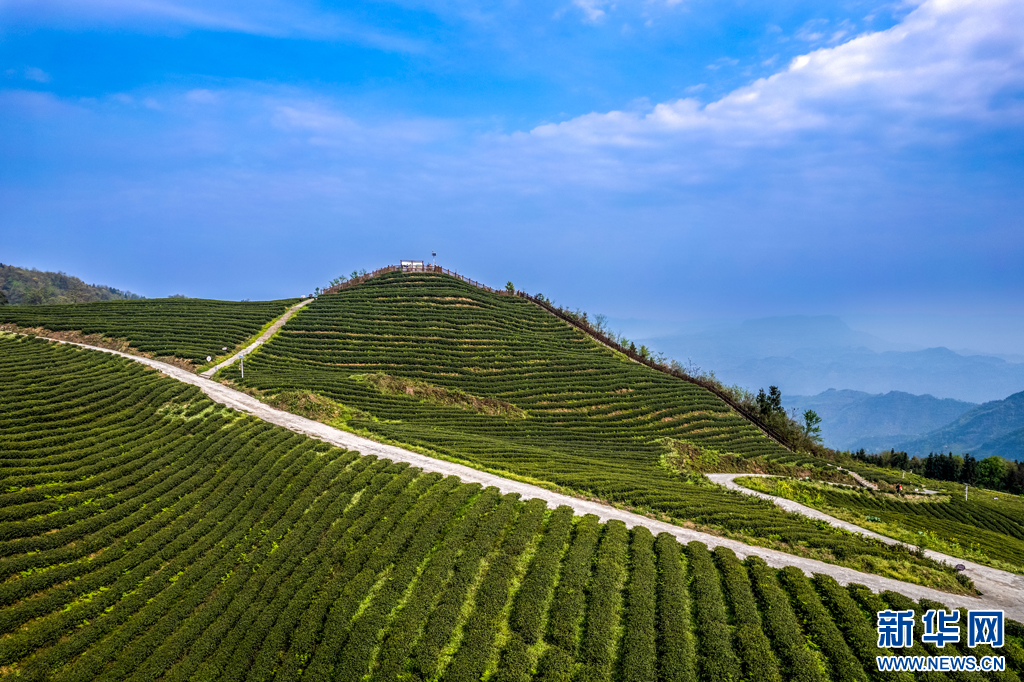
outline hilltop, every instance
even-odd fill
[[[79,278],[62,272],[41,271],[34,268],[26,269],[10,265],[0,264],[0,304],[5,299],[8,304],[19,305],[59,304],[138,299],[143,297],[131,292],[104,285],[87,284]]]

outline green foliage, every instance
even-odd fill
[[[621,521],[613,520],[605,524],[604,534],[596,557],[593,579],[588,591],[586,626],[581,643],[580,657],[583,667],[580,679],[587,681],[611,680],[618,642],[620,613],[622,600],[621,589],[626,576],[625,568],[629,533]]]
[[[821,442],[821,433],[820,424],[822,420],[820,416],[812,409],[808,409],[803,413],[804,425],[804,434],[813,440]]]
[[[573,655],[576,651],[586,603],[585,589],[589,581],[592,559],[600,533],[600,527],[596,516],[588,515],[578,520],[573,541],[565,560],[552,605],[548,624],[547,637],[550,643],[562,650]]]
[[[538,532],[546,508],[543,500],[533,499],[527,502],[514,529],[502,544],[497,554],[490,560],[488,568],[475,595],[473,612],[470,617],[460,646],[445,674],[445,680],[452,682],[480,680],[485,670],[492,651],[492,643],[501,624],[500,619],[506,604],[517,564],[517,559]]]
[[[62,304],[112,300],[139,299],[139,295],[107,286],[87,284],[77,277],[71,276],[63,272],[49,272],[16,267],[11,265],[0,264],[0,304],[25,305]]]
[[[512,629],[526,644],[532,644],[538,640],[541,635],[542,619],[548,608],[564,551],[567,545],[572,526],[573,514],[571,507],[561,506],[552,513],[543,539],[515,598],[509,621]]]
[[[775,573],[761,558],[752,556],[745,561],[754,591],[757,597],[766,632],[770,638],[787,678],[801,682],[824,682],[827,678],[823,662],[810,648],[787,595],[780,586]]]
[[[696,678],[694,667],[695,658],[694,639],[691,630],[691,611],[688,590],[688,582],[683,564],[679,543],[670,535],[663,533],[658,536],[656,543],[659,579],[658,588],[658,633],[659,677],[666,682],[693,682]]]
[[[0,309],[0,323],[10,323],[29,328],[40,327],[55,331],[78,331],[85,335],[100,334],[107,337],[127,339],[131,347],[138,351],[159,356],[174,356],[195,361],[204,361],[206,357],[220,355],[223,347],[234,348],[257,332],[269,321],[283,314],[289,306],[295,303],[294,299],[254,303],[189,299],[152,299],[148,300],[122,300],[66,305],[6,306]]]
[[[867,676],[861,665],[851,652],[839,629],[815,592],[809,579],[797,567],[787,567],[780,572],[780,579],[790,595],[796,611],[802,620],[803,628],[822,652],[829,665],[833,680],[837,682],[866,682]]]
[[[762,623],[745,569],[732,550],[721,546],[715,548],[713,554],[722,577],[722,581],[732,614],[735,648],[742,662],[747,679],[760,680],[767,682],[781,682],[780,672],[770,643],[762,628]]]
[[[565,506],[548,514],[543,504],[391,462],[357,455],[216,406],[196,389],[121,358],[64,345],[0,335],[0,473],[0,675],[29,680],[137,679],[255,681],[278,679],[471,680],[693,680],[695,658],[703,679],[773,679],[776,658],[789,678],[817,682],[823,679],[804,634],[831,659],[835,652],[867,652],[869,618],[856,605],[872,609],[881,597],[819,577],[813,582],[771,569],[755,558],[741,565],[730,552],[690,543],[685,564],[676,539],[592,517],[574,518]],[[1021,666],[1020,624],[1008,623],[1007,660],[1015,671]],[[793,614],[794,605],[808,625],[803,630]],[[778,588],[780,574],[793,596]]]
[[[737,682],[742,679],[741,662],[733,651],[725,601],[721,590],[720,577],[714,566],[711,556],[706,546],[697,542],[689,542],[686,547],[690,576],[690,590],[693,603],[694,620],[698,640],[697,651],[701,681],[710,682],[717,680]]]
[[[637,527],[632,530],[630,580],[627,588],[626,611],[622,649],[622,668],[621,679],[625,682],[643,682],[656,679],[656,636],[657,632],[656,613],[656,593],[657,573],[653,548],[654,538],[647,528]]]

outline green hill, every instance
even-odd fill
[[[62,272],[52,272],[21,268],[11,265],[0,264],[0,304],[26,305],[80,303],[112,300],[139,299],[140,295],[103,285],[89,285],[80,279]]]
[[[434,474],[344,451],[218,406],[193,388],[123,358],[39,340],[0,335],[0,670],[0,678],[26,680],[495,680],[829,680],[912,679],[909,675],[876,673],[874,613],[887,607],[916,610],[918,629],[929,603],[916,604],[896,593],[874,594],[862,586],[841,587],[825,575],[810,579],[793,567],[775,571],[756,557],[740,562],[732,552],[695,543],[682,547],[671,537],[582,516]],[[1010,621],[1004,649],[1011,681],[1024,669],[1023,627]],[[988,646],[969,649],[962,643],[941,653],[992,655]],[[935,653],[919,643],[901,654]]]
[[[380,276],[336,294],[322,296],[290,320],[275,337],[246,360],[244,381],[237,366],[224,369],[217,376],[262,394],[267,401],[385,441],[395,442],[506,475],[616,502],[756,542],[876,571],[886,571],[886,558],[899,559],[890,549],[778,510],[774,505],[723,490],[679,471],[687,463],[714,466],[795,462],[824,466],[820,460],[787,452],[708,390],[632,361],[602,345],[526,299],[484,291],[443,274],[394,274]]]

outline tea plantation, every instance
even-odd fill
[[[874,613],[886,607],[914,608],[919,616],[933,604],[913,604],[903,595],[841,587],[829,578],[770,568],[757,558],[740,561],[729,551],[705,546],[597,520],[437,475],[337,449],[218,406],[192,388],[122,358],[35,339],[0,337],[0,678],[33,680],[703,680],[913,680],[913,674],[876,672]],[[1007,672],[950,674],[953,679],[1017,680],[1024,667],[1023,627],[1011,622],[1006,643]],[[990,649],[949,646],[941,653],[990,654]],[[915,644],[908,654],[936,653],[930,645]],[[941,680],[944,674],[927,673],[920,679]]]
[[[351,418],[343,425],[376,438],[418,447],[479,467],[588,494],[751,538],[773,542],[862,569],[866,557],[918,562],[904,552],[780,511],[773,505],[713,487],[691,484],[665,463],[671,452],[666,439],[690,443],[715,456],[712,451],[785,461],[815,461],[783,449],[706,389],[635,363],[612,351],[525,299],[486,292],[445,275],[392,273],[319,299],[289,321],[274,338],[246,360],[244,381],[237,366],[225,369],[217,376],[269,394],[297,391],[315,392],[339,403]],[[507,415],[468,409],[459,395],[491,400],[508,406]],[[408,390],[382,390],[381,375],[406,379]],[[453,397],[449,402],[433,399],[422,385],[443,388]],[[870,570],[885,574],[884,561],[869,560]]]
[[[0,323],[10,323],[25,328],[41,327],[55,331],[79,331],[86,335],[99,334],[110,337],[127,339],[131,347],[139,352],[160,356],[174,356],[188,360],[204,361],[207,356],[218,356],[224,348],[233,349],[256,333],[267,323],[283,314],[298,299],[258,302],[240,302],[194,299],[110,300],[108,301],[66,305],[0,306]]]
[[[925,498],[906,499],[891,493],[845,489],[790,481],[781,487],[774,479],[750,479],[739,481],[744,485],[773,494],[791,498],[824,511],[837,509],[855,513],[863,519],[873,519],[915,532],[927,533],[926,542],[931,538],[955,542],[965,548],[979,550],[989,557],[1015,565],[1019,570],[1024,568],[1024,518],[1008,512],[1011,508],[980,500],[965,501],[958,494],[935,501]]]

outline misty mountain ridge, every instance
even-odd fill
[[[919,437],[949,424],[978,405],[963,401],[936,398],[930,395],[915,395],[895,390],[885,394],[870,394],[862,391],[830,389],[815,396],[783,396],[783,405],[790,412],[796,411],[798,420],[805,410],[812,409],[822,418],[821,429],[824,444],[835,449],[854,451],[863,448],[870,452],[889,449],[898,443]]]
[[[830,389],[848,389],[873,394],[885,394],[893,391],[977,403],[1001,399],[1024,389],[1024,363],[1015,363],[990,355],[963,355],[944,347],[916,349],[852,329],[837,316],[785,316],[716,325],[700,331],[641,339],[644,343],[672,358],[712,371],[724,382],[754,389],[775,385],[786,395],[814,396]]]
[[[896,443],[894,447],[911,455],[925,456],[930,452],[952,452],[958,454],[969,453],[979,459],[994,455],[1002,456],[1008,459],[1024,460],[1024,390],[1003,400],[991,401],[970,409],[948,424],[917,438],[909,439]]]

